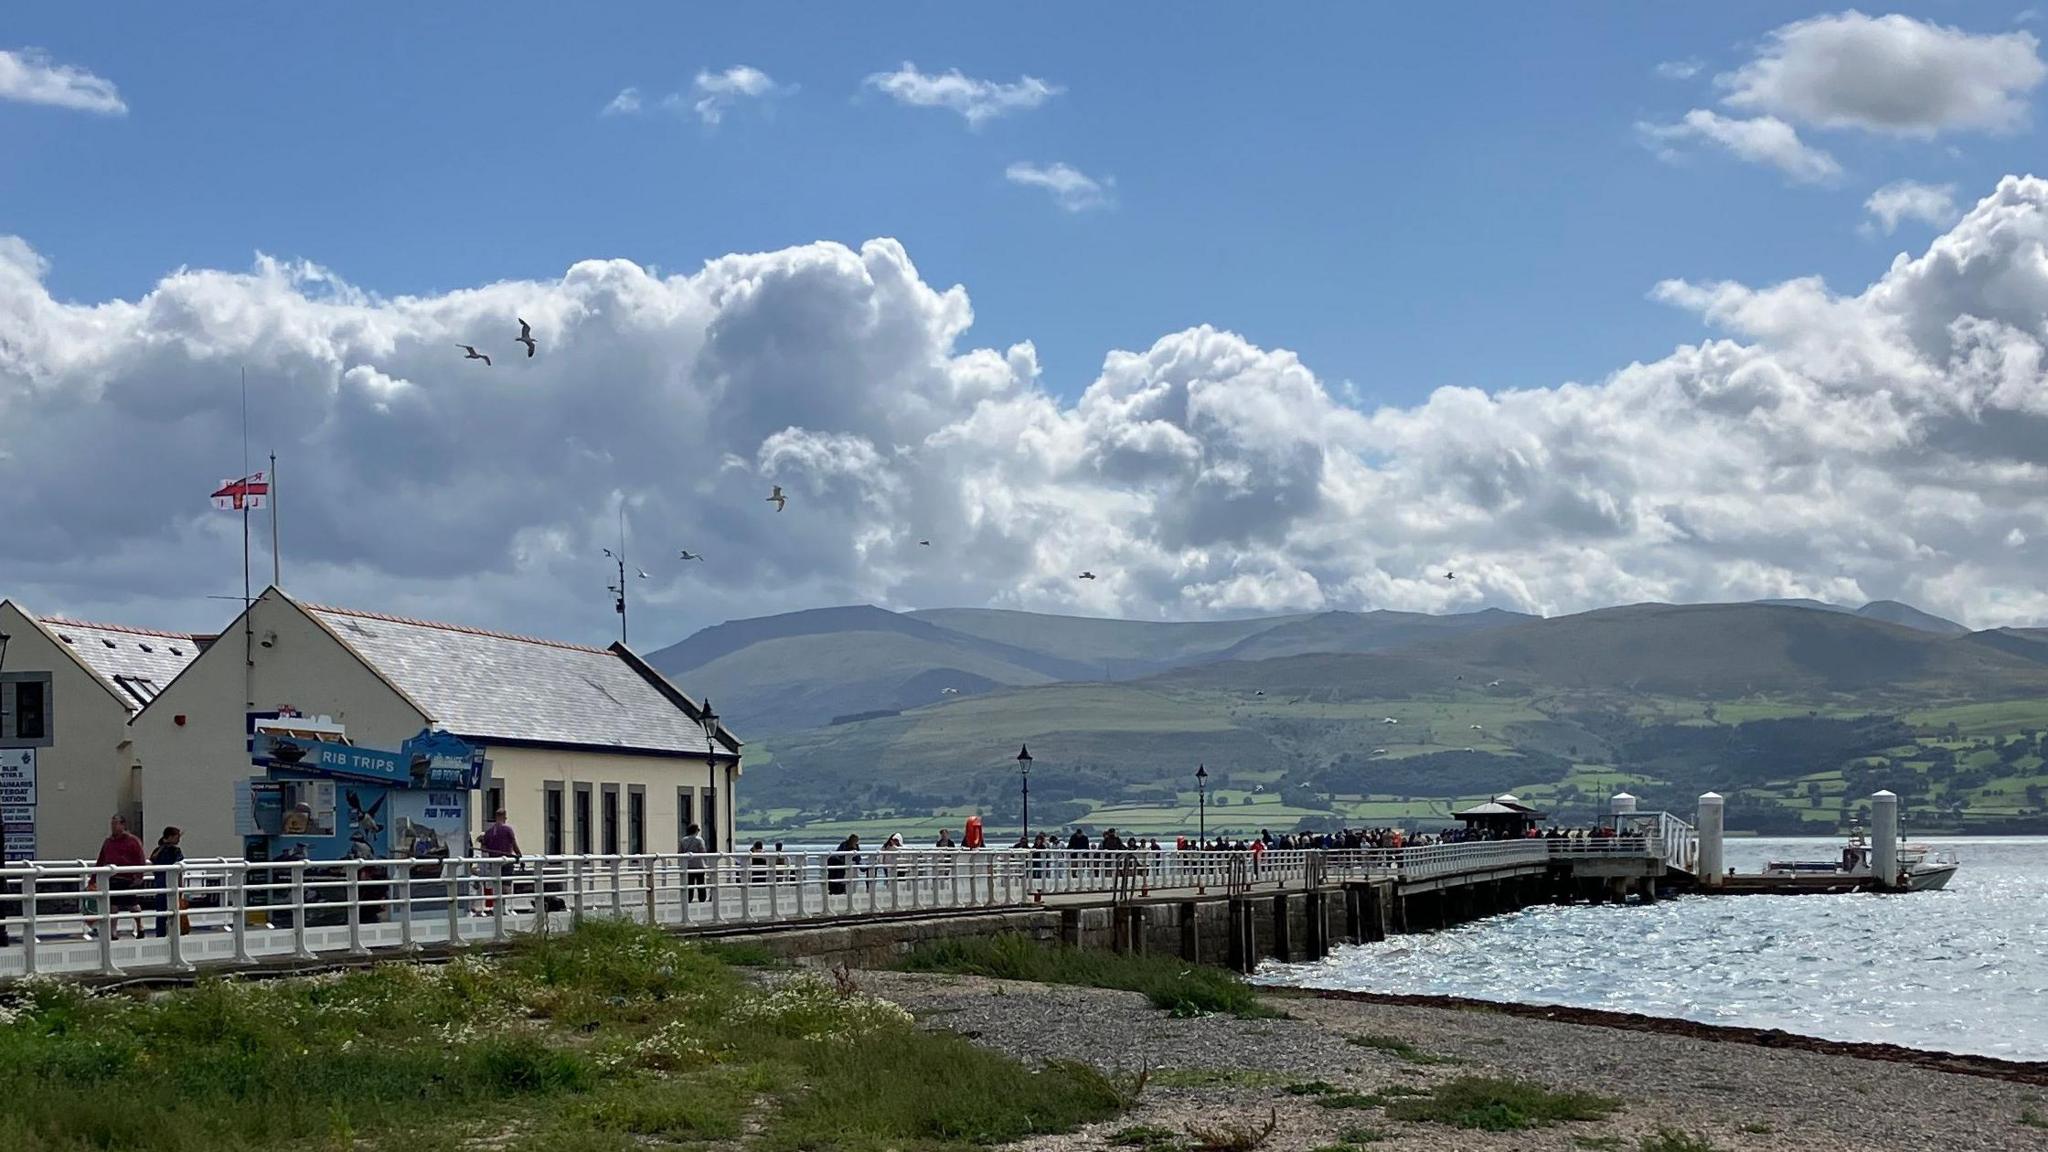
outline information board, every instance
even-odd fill
[[[19,749],[0,749],[0,808],[32,808],[36,803],[36,782],[37,750],[33,748]]]

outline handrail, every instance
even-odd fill
[[[1535,839],[1424,845],[1396,849],[1231,851],[1201,850],[932,849],[448,858],[444,860],[257,861],[223,858],[189,860],[172,866],[112,867],[71,860],[0,865],[0,984],[34,973],[119,975],[130,968],[179,970],[326,954],[410,953],[429,946],[465,946],[607,917],[680,928],[778,924],[945,910],[1026,907],[1063,896],[1107,894],[1119,902],[1160,892],[1225,893],[1299,890],[1341,880],[1418,880],[1548,861],[1557,856],[1665,854],[1658,837],[1626,836],[1595,840]]]

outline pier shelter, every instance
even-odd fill
[[[1453,817],[1465,823],[1468,828],[1486,833],[1493,838],[1504,839],[1525,837],[1533,827],[1547,818],[1546,814],[1524,804],[1511,794],[1504,794],[1494,799],[1453,813]]]

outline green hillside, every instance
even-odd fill
[[[1509,790],[1568,815],[1587,814],[1611,790],[1625,785],[1654,804],[1686,811],[1707,787],[1730,794],[1729,822],[1738,829],[1831,831],[1855,822],[1862,798],[1879,786],[1900,792],[1915,828],[2048,829],[2039,733],[2048,730],[2048,665],[1975,636],[1950,637],[1845,613],[1766,605],[1678,607],[1645,605],[1495,628],[1379,654],[1317,654],[1258,661],[1213,661],[1129,683],[1003,688],[867,721],[766,737],[749,749],[746,796],[760,824],[923,831],[977,810],[993,821],[1016,819],[1016,745],[1032,746],[1034,824],[1075,821],[1166,832],[1192,820],[1194,766],[1207,766],[1218,801],[1211,827],[1266,827],[1337,821],[1440,821],[1455,803]]]

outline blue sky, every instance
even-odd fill
[[[0,20],[0,589],[44,609],[164,626],[213,626],[240,539],[202,497],[240,462],[237,373],[250,373],[258,454],[278,449],[287,493],[287,587],[312,599],[584,639],[614,625],[602,552],[625,505],[650,568],[634,617],[664,640],[720,620],[830,604],[975,605],[1158,619],[1324,609],[1571,611],[1635,601],[1901,598],[1976,625],[2048,622],[2048,263],[2048,181],[2026,178],[2043,149],[2041,15],[2021,4],[1912,3],[1866,12],[1770,3],[1587,5],[1154,4],[91,6],[27,1]],[[540,333],[534,360],[508,342],[523,315]],[[455,343],[481,342],[498,365],[462,360]],[[761,500],[773,483],[794,494],[786,515]]]
[[[1108,348],[1142,348],[1160,333],[1206,321],[1299,353],[1324,379],[1353,382],[1367,401],[1410,402],[1442,383],[1514,388],[1589,379],[1699,336],[1700,322],[1645,297],[1666,276],[1763,282],[1811,273],[1851,287],[1878,274],[1904,240],[1858,235],[1859,204],[1875,187],[1903,176],[1980,192],[2042,150],[2037,130],[1949,144],[1850,136],[1825,140],[1847,171],[1830,187],[1791,186],[1774,171],[1718,154],[1661,163],[1634,127],[1711,103],[1711,75],[1737,65],[1765,32],[1800,14],[1786,5],[1313,5],[1287,12],[1237,5],[368,5],[345,17],[319,6],[226,10],[30,3],[10,6],[3,37],[113,80],[131,111],[122,118],[82,117],[35,105],[0,104],[0,229],[24,236],[49,262],[52,291],[78,301],[137,296],[175,266],[246,267],[255,251],[314,260],[379,294],[426,293],[502,278],[555,276],[577,259],[614,255],[685,272],[714,256],[822,239],[901,238],[928,282],[969,287],[979,343],[1037,342],[1051,389],[1069,394],[1092,379]],[[951,112],[897,106],[861,81],[906,62],[1005,82],[1029,74],[1065,89],[1043,106],[970,128]],[[801,91],[708,128],[686,115],[598,116],[622,87],[657,95],[741,63]],[[1113,208],[1072,214],[1002,176],[1015,161],[1060,162],[1115,180]],[[2011,30],[2021,6],[1933,3],[1898,9],[1980,33]],[[1703,67],[1691,80],[1660,78],[1655,65],[1688,59]]]

